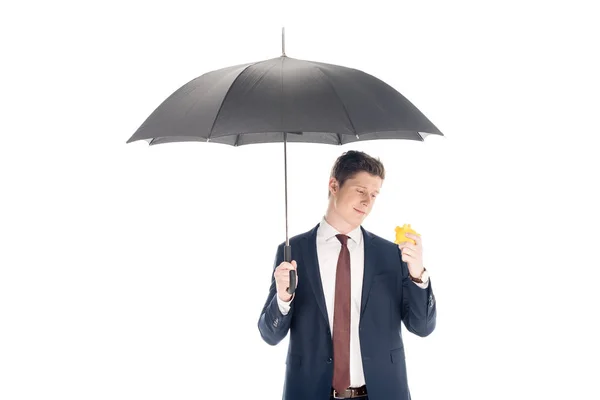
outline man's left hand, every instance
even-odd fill
[[[420,236],[409,233],[406,233],[405,236],[416,241],[416,245],[409,241],[401,242],[398,246],[401,250],[402,256],[402,260],[407,263],[410,275],[414,277],[420,277],[424,269],[423,262],[423,251],[422,240]]]

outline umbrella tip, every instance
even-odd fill
[[[285,50],[285,27],[282,27],[282,57],[286,57]]]

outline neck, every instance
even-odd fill
[[[347,234],[353,230],[357,228],[357,226],[354,226],[345,221],[336,211],[331,201],[330,202],[325,215],[325,219],[328,223],[342,234]]]

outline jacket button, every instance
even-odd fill
[[[332,363],[332,359],[330,356],[327,360],[328,365],[329,364]]]

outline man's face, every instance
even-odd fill
[[[342,218],[345,222],[352,226],[357,226],[361,224],[371,211],[377,196],[384,181],[379,177],[362,171],[345,181],[341,189],[334,177],[330,179],[330,190],[333,190],[333,206],[337,215]]]

